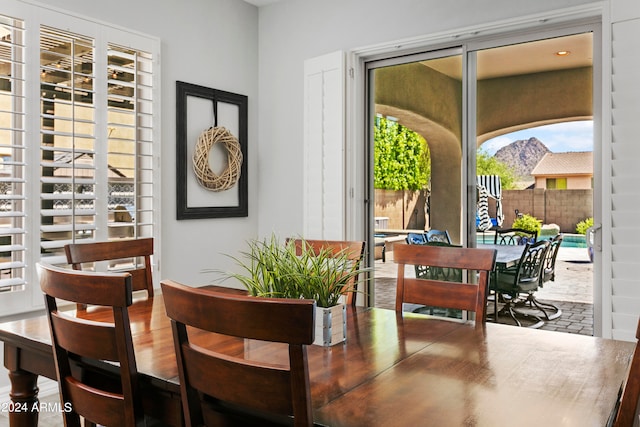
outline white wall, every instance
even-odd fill
[[[205,284],[213,280],[214,275],[201,273],[206,269],[233,270],[233,262],[221,253],[235,253],[257,234],[257,203],[258,136],[257,132],[258,112],[258,8],[239,0],[121,0],[99,1],[73,0],[46,0],[46,4],[81,15],[157,37],[161,40],[162,104],[162,155],[161,265],[162,279],[169,278],[189,284]],[[229,218],[176,221],[176,213],[175,116],[175,84],[177,80],[241,94],[248,96],[248,160],[249,216],[245,218]]]
[[[346,51],[407,38],[436,34],[460,28],[502,21],[510,18],[589,3],[585,0],[483,0],[479,1],[399,0],[392,2],[380,0],[284,0],[275,4],[260,8],[259,46],[260,56],[260,113],[259,142],[260,158],[258,190],[260,207],[259,230],[261,234],[276,233],[283,236],[302,233],[302,204],[303,76],[304,60],[339,50]]]

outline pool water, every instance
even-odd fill
[[[562,247],[577,248],[587,248],[586,239],[586,235],[570,234],[565,234],[561,245]]]
[[[563,239],[561,246],[567,248],[585,248],[587,247],[585,235],[573,234],[569,234],[565,233]],[[494,237],[492,233],[487,233],[483,236],[481,233],[478,233],[477,238],[477,243],[493,243]]]

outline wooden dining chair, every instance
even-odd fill
[[[396,301],[395,309],[400,313],[403,309],[403,303],[421,304],[422,305],[463,310],[475,312],[476,316],[476,325],[483,324],[486,320],[487,291],[489,275],[495,266],[496,254],[495,249],[463,248],[459,247],[431,246],[399,244],[394,246],[394,262],[398,263],[397,278]],[[455,281],[441,277],[437,279],[405,277],[405,265],[420,265],[446,269],[459,269],[468,271],[467,278],[460,282],[455,274]]]
[[[293,420],[294,426],[309,426],[313,424],[307,356],[307,345],[313,344],[315,333],[315,301],[306,299],[277,299],[247,296],[238,296],[185,286],[166,279],[161,284],[167,315],[171,319],[186,426],[213,425],[273,425]],[[284,343],[288,345],[289,366],[277,365],[224,354],[222,349],[203,348],[192,343],[190,333],[196,330],[248,339]]]
[[[66,427],[80,427],[80,417],[85,418],[85,425],[122,426],[144,426],[145,422],[138,385],[137,371],[127,308],[132,304],[131,274],[127,273],[104,273],[76,271],[43,264],[39,264],[40,284],[44,293],[51,334],[55,365],[62,403],[70,411],[62,411]],[[75,311],[64,312],[58,309],[57,299],[71,302],[109,307],[113,314],[113,322],[107,323],[86,320],[72,315]],[[104,375],[97,381],[95,375],[86,375],[84,368],[91,365],[91,360],[113,362],[119,364],[119,377],[114,381],[106,381]]]
[[[287,239],[286,244],[293,240],[297,255],[301,255],[304,244],[308,245],[314,252],[317,255],[324,251],[328,250],[337,257],[342,256],[353,263],[350,268],[354,271],[359,269],[364,255],[365,245],[365,241],[345,241],[325,240],[292,239]],[[345,293],[346,303],[355,307],[357,298],[357,291],[359,276],[352,276],[348,281],[345,288],[349,291]]]
[[[415,265],[414,268],[416,277],[421,279],[442,280],[450,282],[462,282],[463,278],[463,270],[456,268],[448,268],[436,267],[429,265]],[[409,308],[413,312],[462,319],[462,310],[456,309],[423,306],[421,305],[416,306],[412,304]],[[463,247],[458,245],[454,245],[440,241],[424,242],[423,245],[431,246],[452,247]]]
[[[84,270],[83,264],[94,264],[90,269],[96,270],[96,263],[109,261],[108,271],[126,271],[132,275],[132,291],[146,290],[149,297],[154,295],[151,258],[154,250],[154,243],[153,238],[140,238],[138,239],[129,239],[97,242],[77,243],[65,245],[65,251],[68,263],[76,270]],[[78,305],[79,310],[87,306]]]
[[[640,320],[639,318],[636,333],[636,344],[627,379],[624,388],[617,413],[612,427],[635,427],[640,425]]]

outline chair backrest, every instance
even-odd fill
[[[549,240],[541,240],[532,244],[527,244],[519,261],[517,267],[517,271],[514,278],[516,287],[521,287],[526,286],[528,291],[538,287],[544,266],[546,257],[550,244]]]
[[[425,237],[427,242],[442,242],[446,243],[451,244],[451,240],[449,235],[448,230],[439,230],[433,229],[425,232]]]
[[[200,425],[215,416],[224,417],[223,409],[232,407],[242,414],[254,415],[294,417],[294,426],[308,426],[313,425],[307,357],[307,346],[314,341],[316,301],[304,299],[277,299],[224,294],[204,289],[188,287],[166,279],[161,284],[167,314],[172,324],[186,426]],[[187,326],[202,331],[249,339],[286,343],[289,348],[289,367],[254,361],[219,353],[211,348],[206,350],[191,343]]]
[[[396,302],[396,312],[402,312],[403,303],[423,304],[423,305],[472,311],[476,313],[476,326],[486,321],[486,309],[487,289],[490,272],[495,268],[496,250],[486,249],[420,245],[407,245],[399,244],[394,246],[394,262],[398,263]],[[467,281],[462,282],[425,278],[417,278],[405,277],[405,265],[426,265],[438,268],[468,270]],[[477,276],[470,272],[477,271]],[[477,281],[470,280],[477,277]]]
[[[365,241],[345,241],[294,239],[287,239],[286,244],[293,240],[297,255],[301,255],[305,243],[317,255],[324,251],[330,251],[330,253],[342,259],[346,259],[353,262],[351,266],[352,271],[359,269],[364,255]],[[348,291],[345,293],[346,303],[353,306],[356,304],[357,289],[359,278],[358,276],[352,276],[344,288]]]
[[[530,231],[522,229],[516,228],[510,228],[506,229],[499,229],[495,231],[494,244],[513,245],[523,245],[529,243],[531,244],[536,242],[538,233],[535,231]]]
[[[77,271],[39,264],[40,284],[45,296],[46,308],[50,326],[55,363],[62,402],[69,404],[71,411],[63,413],[66,426],[80,426],[80,416],[94,423],[109,426],[144,426],[144,418],[138,384],[136,363],[127,308],[132,302],[131,275],[127,273],[102,273]],[[89,363],[90,360],[119,362],[120,380],[115,390],[110,382],[90,380],[72,369],[74,363]],[[66,313],[58,310],[57,299],[76,303],[111,307],[113,314],[113,323],[94,322],[73,315],[73,310]]]
[[[149,297],[154,296],[151,257],[153,253],[153,238],[141,238],[139,239],[129,239],[99,242],[78,243],[65,245],[65,251],[68,263],[76,270],[83,270],[83,264],[109,261],[111,265],[109,271],[126,271],[132,275],[132,291],[146,290]],[[143,265],[139,263],[143,259]]]
[[[550,245],[545,258],[544,263],[543,270],[541,276],[541,285],[545,282],[555,280],[555,267],[558,251],[560,247],[563,240],[563,234],[559,234],[550,239]]]
[[[408,233],[406,238],[405,239],[406,243],[409,244],[424,244],[427,242],[425,233]]]
[[[636,345],[627,378],[622,395],[619,407],[612,427],[630,427],[640,425],[640,320],[639,318],[636,334]]]
[[[418,278],[440,280],[462,282],[462,270],[457,268],[441,267],[436,267],[429,265],[414,265],[417,279]],[[422,244],[424,245],[430,246],[451,247],[463,247],[458,245],[454,245],[444,242],[435,241]]]

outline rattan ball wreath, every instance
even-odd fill
[[[204,187],[209,190],[218,192],[227,190],[233,187],[236,183],[240,176],[242,162],[243,158],[240,145],[236,137],[232,135],[230,131],[223,127],[212,127],[202,132],[197,141],[193,158],[193,168],[198,182]],[[211,170],[209,162],[209,155],[214,144],[222,142],[227,152],[227,167],[219,176]]]

